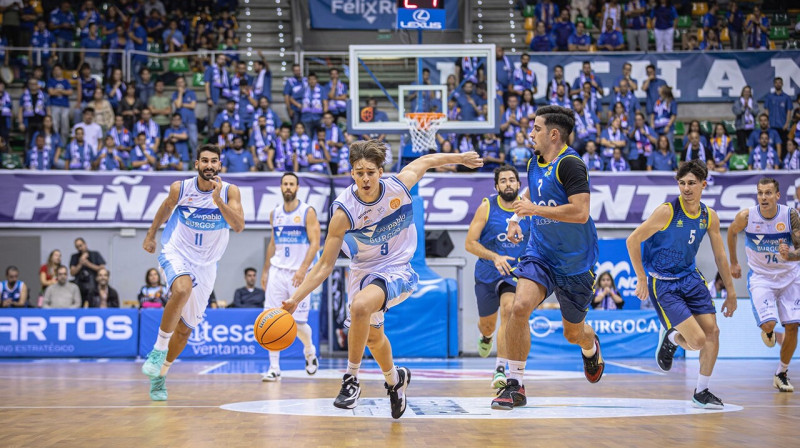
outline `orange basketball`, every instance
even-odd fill
[[[281,308],[274,308],[272,309],[264,310],[258,317],[255,322],[254,329],[255,340],[263,347],[268,350],[275,351],[281,351],[289,347],[295,340],[297,333],[297,326],[293,317],[285,310]]]

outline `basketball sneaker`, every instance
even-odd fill
[[[659,344],[656,353],[656,360],[659,367],[662,371],[668,371],[671,369],[675,352],[677,348],[677,345],[672,343],[669,339],[669,335],[677,331],[674,327],[667,331],[662,327],[660,327],[659,334]]]
[[[793,385],[789,381],[788,375],[788,371],[786,372],[782,372],[775,375],[774,380],[774,386],[781,392],[793,392],[794,390]]]
[[[281,376],[280,371],[269,369],[267,373],[262,375],[262,382],[276,382],[281,380]]]
[[[310,355],[312,356],[306,357],[306,365],[305,369],[308,375],[313,375],[317,372],[318,368],[318,358],[314,355]]]
[[[494,374],[493,379],[491,383],[493,389],[501,389],[506,386],[507,378],[505,374],[505,369],[502,367],[497,367],[497,368]]]
[[[486,358],[490,354],[492,347],[492,338],[487,338],[481,335],[478,341],[478,353],[480,357]]]
[[[699,392],[695,391],[692,401],[693,406],[698,408],[707,409],[723,409],[723,404],[721,400],[712,393],[707,388]]]
[[[764,331],[762,329],[761,336],[762,340],[767,347],[774,347],[776,344],[776,338],[774,330],[769,335]]]
[[[335,407],[343,409],[352,409],[357,406],[361,391],[359,382],[355,376],[348,374],[343,375],[342,385],[340,391],[334,402]]]
[[[158,376],[150,379],[151,386],[150,387],[150,392],[149,392],[151,400],[156,401],[166,401],[168,396],[167,391],[165,384],[166,376]]]
[[[141,372],[152,379],[160,376],[162,366],[166,358],[167,350],[159,350],[153,349],[148,355],[146,360],[141,369]]]
[[[512,378],[507,380],[506,385],[497,392],[497,397],[492,401],[491,408],[498,410],[510,410],[516,407],[525,406],[527,403],[524,386],[519,383],[518,380]]]
[[[405,394],[405,390],[410,383],[411,374],[409,369],[404,367],[397,367],[397,370],[399,379],[398,383],[393,386],[389,386],[388,383],[384,383],[384,385],[390,398],[391,412],[393,418],[398,419],[402,416],[406,408],[407,402]]]
[[[596,351],[594,355],[588,358],[581,353],[583,359],[585,378],[591,383],[597,383],[602,377],[604,370],[604,363],[601,352],[599,338],[595,334],[595,345]]]

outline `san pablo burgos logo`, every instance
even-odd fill
[[[400,21],[400,27],[406,29],[435,30],[442,30],[442,23],[437,21],[431,22],[431,16],[430,12],[424,9],[417,9],[412,14],[412,21]]]

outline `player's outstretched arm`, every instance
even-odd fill
[[[245,224],[241,202],[241,198],[240,191],[237,186],[231,184],[228,189],[228,200],[226,204],[221,198],[222,182],[221,178],[217,177],[211,181],[215,186],[212,195],[214,201],[231,229],[238,233],[244,230]]]
[[[657,232],[666,228],[672,218],[672,209],[670,204],[661,204],[648,219],[635,229],[627,239],[626,243],[632,265],[637,277],[637,285],[635,293],[640,300],[645,300],[648,298],[647,277],[642,261],[641,244]]]
[[[722,307],[722,312],[725,317],[731,317],[737,308],[737,298],[733,283],[722,237],[720,231],[720,223],[717,213],[709,207],[708,209],[709,213],[708,233],[718,271],[724,283],[727,293],[727,297]]]
[[[299,303],[303,300],[329,276],[335,267],[335,263],[342,246],[345,234],[350,228],[350,222],[343,209],[337,208],[334,213],[329,225],[323,252],[319,260],[314,266],[294,293],[287,301],[283,302],[283,308],[292,314]]]
[[[171,184],[168,196],[161,204],[145,237],[143,244],[144,250],[150,253],[154,253],[156,248],[155,235],[161,225],[165,223],[173,209],[177,204],[180,195],[181,181],[176,181]]]
[[[738,234],[746,228],[749,217],[749,209],[743,209],[738,212],[730,226],[727,233],[727,241],[729,253],[730,265],[731,274],[733,278],[741,278],[741,267],[738,262],[738,256],[737,252],[738,242]]]
[[[292,283],[295,288],[300,285],[304,279],[320,247],[320,225],[315,210],[311,207],[309,207],[306,218],[305,226],[309,242],[309,247],[302,262],[302,263],[293,276]]]
[[[428,170],[445,165],[456,164],[460,164],[472,168],[477,168],[483,166],[483,161],[475,151],[470,152],[449,154],[442,153],[423,155],[410,163],[398,173],[397,178],[409,189],[416,185]]]

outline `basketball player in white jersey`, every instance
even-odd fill
[[[193,330],[202,320],[216,278],[216,265],[226,249],[229,237],[229,228],[240,233],[244,228],[244,218],[238,187],[223,181],[217,176],[221,168],[219,147],[209,144],[198,148],[195,168],[199,174],[195,177],[172,183],[168,196],[161,205],[143,242],[143,249],[150,253],[156,253],[156,233],[162,223],[167,222],[161,238],[162,248],[159,260],[170,290],[170,299],[165,306],[155,346],[142,367],[142,372],[151,379],[150,398],[156,401],[167,400],[165,378],[170,366],[183,350]]]
[[[780,361],[772,383],[780,392],[794,392],[787,375],[789,364],[797,346],[798,328],[800,321],[800,239],[800,216],[796,210],[777,203],[780,197],[778,180],[764,177],[758,181],[757,190],[758,205],[739,211],[728,230],[727,237],[730,256],[731,273],[734,278],[741,278],[741,271],[736,250],[738,233],[745,230],[745,250],[750,271],[748,275],[748,286],[756,319],[762,331],[762,339],[769,348],[776,344],[775,329],[778,319],[784,327],[785,333],[780,352]]]
[[[261,284],[265,291],[265,309],[281,307],[282,303],[288,299],[302,282],[311,266],[320,246],[320,225],[315,211],[312,207],[296,198],[299,180],[296,174],[288,172],[281,177],[281,187],[284,203],[271,212],[272,237],[269,243],[262,273]],[[306,365],[306,372],[310,375],[314,375],[319,367],[315,347],[312,341],[312,329],[307,323],[310,306],[308,301],[301,302],[293,315],[298,327],[297,337],[303,342]],[[269,351],[270,366],[267,373],[262,376],[262,381],[271,382],[280,380],[280,351]]]
[[[405,390],[410,380],[410,372],[407,368],[394,366],[390,343],[383,330],[384,313],[410,296],[416,288],[418,276],[411,267],[410,261],[417,248],[417,232],[414,221],[411,195],[409,191],[429,169],[450,164],[462,164],[472,169],[484,164],[475,152],[456,154],[439,153],[422,156],[409,164],[397,175],[381,179],[386,153],[385,144],[376,140],[354,142],[350,147],[349,161],[355,185],[344,190],[332,204],[332,214],[322,255],[293,295],[282,305],[287,311],[294,312],[302,301],[330,275],[339,252],[343,250],[351,259],[348,293],[349,310],[348,365],[339,394],[334,401],[334,406],[346,409],[356,408],[361,391],[357,377],[366,344],[387,379],[385,385],[390,398],[392,418],[399,418],[406,409]]]

